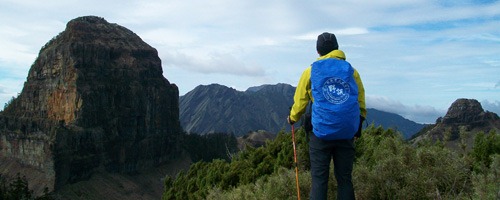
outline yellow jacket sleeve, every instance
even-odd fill
[[[366,109],[365,96],[365,92],[364,87],[359,74],[357,71],[358,70],[354,70],[353,76],[358,87],[358,101],[360,109],[360,113],[366,120],[366,116],[367,112]]]
[[[291,109],[290,114],[290,119],[295,122],[297,122],[305,111],[310,100],[313,101],[311,93],[311,84],[310,80],[311,72],[311,67],[309,67],[305,69],[300,78],[295,92],[294,99],[294,103]]]

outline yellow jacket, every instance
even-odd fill
[[[305,69],[301,76],[296,89],[294,97],[294,103],[291,109],[290,114],[290,119],[295,122],[297,122],[305,111],[309,102],[310,101],[314,102],[311,91],[311,80],[310,82],[311,74],[311,65]],[[358,100],[360,108],[360,114],[366,119],[366,114],[365,93],[363,85],[359,74],[355,68],[353,75],[356,83],[358,87]],[[319,60],[330,58],[341,59],[345,61],[346,57],[343,51],[339,50],[335,50],[327,54],[316,59]]]

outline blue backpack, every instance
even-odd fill
[[[315,61],[311,69],[311,88],[314,101],[312,105],[312,116],[311,121],[314,133],[318,138],[326,140],[333,140],[352,139],[358,130],[360,121],[359,119],[360,113],[358,99],[358,87],[353,76],[354,70],[348,61],[331,58]]]

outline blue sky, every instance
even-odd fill
[[[261,0],[249,1],[216,0],[206,1],[185,0],[181,1],[77,0],[60,1],[12,0],[0,0],[0,110],[9,99],[20,93],[31,65],[36,58],[41,47],[52,38],[64,30],[68,21],[80,16],[93,15],[103,17],[109,22],[119,24],[131,30],[156,49],[162,61],[164,76],[172,83],[178,85],[181,96],[199,85],[217,83],[245,91],[248,87],[266,84],[288,83],[295,86],[303,70],[317,58],[315,44],[316,36],[325,31],[336,34],[340,48],[346,53],[347,59],[360,73],[365,86],[368,106],[398,114],[417,122],[432,123],[440,116],[444,116],[450,104],[458,98],[471,98],[479,100],[486,109],[500,114],[500,1],[423,0],[377,1],[349,0],[336,3],[329,1],[304,1],[288,0],[266,1]]]

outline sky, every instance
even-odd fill
[[[347,60],[360,74],[365,88],[367,107],[395,113],[418,123],[434,123],[437,118],[445,115],[450,105],[458,98],[468,98],[480,101],[484,109],[500,114],[500,1],[488,0],[378,0],[347,0],[337,3],[333,1],[263,0],[244,1],[224,0],[197,1],[189,0],[176,1],[154,0],[133,1],[129,0],[44,0],[0,0],[0,110],[11,99],[21,92],[29,70],[43,45],[64,30],[67,22],[77,17],[90,15],[102,17],[110,23],[115,23],[128,28],[157,50],[162,63],[163,74],[169,82],[177,85],[181,96],[198,86],[216,83],[242,91],[250,87],[266,84],[288,83],[295,87],[304,69],[317,59],[316,46],[317,36],[324,32],[335,33],[339,44],[339,48],[345,52]]]

